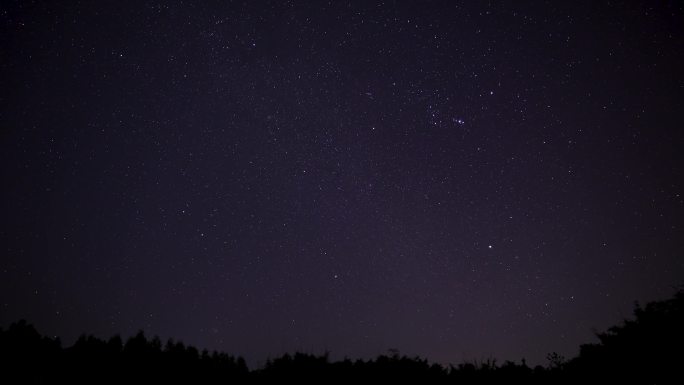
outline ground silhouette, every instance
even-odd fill
[[[63,347],[59,339],[42,336],[32,325],[23,320],[11,324],[8,329],[0,329],[0,381],[34,384],[55,383],[83,384],[88,383],[118,384],[123,383],[205,383],[210,384],[284,382],[350,383],[355,381],[462,384],[517,383],[538,384],[545,383],[582,383],[602,381],[633,383],[675,383],[681,377],[684,354],[684,290],[680,289],[671,299],[649,303],[643,307],[636,305],[633,318],[598,334],[598,343],[581,345],[578,357],[567,360],[555,353],[548,354],[548,366],[529,367],[523,359],[520,363],[507,361],[500,365],[494,360],[445,366],[430,363],[424,358],[403,356],[394,351],[370,360],[352,360],[330,361],[328,354],[316,355],[297,353],[268,360],[263,367],[249,370],[243,358],[216,352],[201,351],[178,341],[170,340],[163,344],[158,337],[148,338],[142,331],[124,341],[117,335],[105,340],[83,334],[71,347]]]

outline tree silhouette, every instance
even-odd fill
[[[431,364],[424,358],[402,356],[396,348],[372,360],[343,360],[332,363],[328,353],[319,356],[301,353],[287,354],[267,361],[263,368],[249,370],[243,358],[219,352],[199,351],[195,347],[170,339],[164,345],[158,337],[147,338],[142,330],[124,342],[118,334],[105,341],[91,335],[81,335],[71,347],[63,348],[59,339],[41,336],[32,325],[23,320],[11,324],[7,330],[0,329],[0,357],[2,380],[31,384],[54,383],[87,384],[96,383],[112,384],[129,383],[207,383],[220,384],[254,382],[288,382],[347,383],[361,381],[391,383],[395,382],[461,384],[516,383],[534,384],[598,382],[667,383],[669,379],[679,378],[684,346],[684,291],[680,290],[672,299],[648,303],[645,307],[635,306],[634,318],[597,335],[599,343],[581,345],[579,356],[568,361],[557,353],[548,354],[548,367],[529,368],[523,358],[521,364],[507,361],[500,365],[493,359],[445,367],[438,364]]]
[[[683,361],[684,335],[684,291],[681,287],[672,299],[650,302],[644,307],[635,304],[634,319],[625,321],[620,325],[614,326],[602,333],[597,334],[600,343],[581,345],[579,356],[569,363],[569,368],[577,376],[590,376],[615,379],[620,378],[630,381],[657,383],[672,378],[677,378],[681,372],[680,367]]]

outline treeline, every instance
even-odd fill
[[[353,360],[331,361],[328,356],[298,353],[268,360],[262,368],[249,370],[243,358],[231,356],[224,353],[203,351],[172,340],[162,343],[158,337],[147,338],[142,331],[124,341],[118,335],[106,340],[82,335],[71,347],[62,347],[60,340],[41,336],[33,326],[24,321],[15,322],[6,330],[0,329],[0,381],[10,380],[14,383],[118,383],[207,383],[211,384],[254,383],[281,381],[336,383],[359,381],[459,384],[480,383],[573,383],[598,381],[636,383],[676,383],[681,377],[684,360],[684,291],[680,290],[672,299],[649,303],[644,307],[636,306],[634,318],[597,335],[599,343],[580,346],[580,356],[567,360],[555,353],[549,354],[547,366],[528,367],[523,359],[522,363],[489,361],[446,366],[431,364],[423,358],[402,356],[395,352],[369,360]]]

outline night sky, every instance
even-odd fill
[[[133,2],[110,1],[59,2],[3,1],[0,7],[0,326],[25,318],[45,334],[61,336],[67,345],[83,332],[105,337],[137,331],[246,357],[252,366],[285,352],[332,352],[333,357],[371,358],[392,348],[442,363],[491,357],[544,364],[547,352],[576,355],[579,344],[596,341],[592,335],[630,315],[634,302],[668,298],[684,280],[684,15],[681,1],[608,2],[387,2],[355,1]]]

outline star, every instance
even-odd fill
[[[643,10],[639,4],[616,7],[597,1],[575,8],[556,2],[537,2],[522,9],[500,2],[429,3],[418,11],[409,5],[370,6],[363,2],[215,2],[177,2],[151,7],[133,1],[119,8],[100,1],[75,10],[3,1],[0,10],[5,49],[0,67],[4,89],[1,123],[10,129],[0,142],[3,207],[0,225],[3,253],[0,259],[0,328],[26,314],[66,340],[93,329],[106,336],[146,327],[154,313],[149,333],[189,340],[204,348],[246,353],[255,367],[275,350],[330,349],[357,359],[370,359],[383,345],[400,346],[431,361],[448,362],[468,351],[470,360],[491,352],[502,361],[524,357],[540,365],[551,350],[571,354],[592,337],[566,325],[600,327],[635,300],[657,299],[673,285],[682,267],[684,214],[684,154],[676,144],[684,142],[676,85],[684,84],[684,52],[674,43],[684,41],[677,6],[636,18]],[[280,327],[294,317],[307,338],[300,343]],[[566,322],[545,323],[539,309],[547,302]],[[222,319],[235,320],[214,336],[208,331]],[[596,15],[608,15],[616,23],[591,23]],[[567,280],[567,267],[587,280]],[[601,35],[585,48],[581,41]]]

